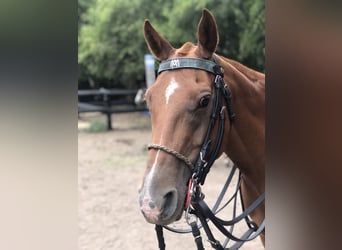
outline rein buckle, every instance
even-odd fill
[[[206,167],[208,162],[204,159],[203,153],[204,152],[200,151],[200,159],[203,164],[204,169]]]

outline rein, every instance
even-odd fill
[[[203,70],[215,75],[214,85],[215,91],[213,102],[213,107],[207,131],[198,157],[195,164],[185,156],[178,152],[163,145],[155,144],[149,144],[147,149],[161,150],[172,155],[186,164],[190,169],[192,173],[188,189],[189,200],[186,205],[186,221],[192,228],[188,230],[184,230],[174,229],[167,226],[156,225],[156,231],[160,250],[165,250],[165,245],[162,228],[165,228],[173,232],[182,233],[187,233],[192,232],[198,250],[204,250],[200,233],[200,229],[203,228],[213,248],[221,250],[234,250],[239,248],[245,242],[255,238],[265,229],[264,220],[259,228],[248,216],[252,211],[264,201],[264,193],[248,208],[244,209],[241,192],[241,172],[239,175],[239,181],[233,196],[229,200],[228,202],[219,209],[218,208],[231,181],[236,169],[235,164],[212,210],[207,205],[204,201],[204,195],[201,191],[200,185],[203,185],[211,167],[217,158],[223,140],[225,123],[225,109],[227,111],[230,123],[233,123],[235,116],[231,106],[231,93],[227,84],[224,83],[223,78],[224,70],[216,61],[194,58],[175,58],[170,60],[162,61],[159,66],[158,74],[164,71],[169,71],[187,68]],[[215,216],[220,211],[232,201],[234,201],[233,219],[227,222]],[[241,238],[235,237],[232,233],[235,224],[244,219],[249,229],[245,233]],[[216,240],[207,223],[210,220],[219,231],[227,237],[227,239],[222,246],[218,240]],[[243,213],[236,217],[237,194],[240,193],[240,197],[243,209]],[[217,121],[219,122],[218,127],[218,134],[214,143],[211,139],[211,135],[214,127]],[[231,248],[225,248],[230,239],[236,242]],[[195,221],[190,221],[193,216],[197,218]],[[229,231],[224,227],[231,226]],[[213,143],[213,150],[209,151]],[[201,224],[196,223],[198,218]]]

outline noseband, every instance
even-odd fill
[[[147,149],[150,150],[150,149],[161,150],[167,153],[172,155],[178,159],[184,162],[190,169],[190,171],[193,171],[193,167],[194,165],[187,157],[176,151],[165,146],[158,144],[148,144]]]

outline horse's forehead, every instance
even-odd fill
[[[159,99],[163,96],[167,104],[169,102],[171,97],[175,95],[179,96],[183,95],[189,97],[193,95],[190,93],[195,93],[194,96],[198,91],[199,86],[189,83],[192,82],[197,82],[199,78],[205,75],[205,72],[200,72],[191,68],[186,70],[175,70],[171,72],[163,72],[157,79],[155,83],[152,87],[147,90],[145,97],[149,95],[157,95]],[[168,59],[176,58],[180,57],[193,58],[199,58],[197,50],[198,46],[190,42],[185,42],[180,48],[176,49],[174,53]]]
[[[188,78],[187,75],[189,74],[183,75],[180,71],[176,71],[164,72],[159,76],[157,80],[152,87],[147,90],[145,97],[149,104],[149,105],[153,105],[154,109],[158,109],[162,107],[175,107],[175,106],[179,107],[184,105],[194,97],[198,91],[196,87],[189,81],[191,77],[191,71]]]
[[[171,97],[175,95],[180,96],[186,95],[189,96],[189,92],[190,93],[197,90],[196,89],[190,82],[194,75],[190,72],[182,72],[178,70],[177,71],[167,72],[163,73],[163,74],[158,81],[155,85],[150,91],[155,93],[152,94],[165,97],[166,103],[168,103]]]
[[[196,83],[196,79],[199,78],[198,73],[196,70],[190,69],[179,69],[181,70],[176,70],[165,72],[162,73],[158,78],[155,85],[152,89],[153,91],[160,92],[158,93],[164,92],[168,95],[173,92],[178,91],[182,94],[187,95],[192,92],[196,92],[198,89],[198,87]]]
[[[165,96],[170,97],[173,93],[177,91],[179,95],[183,95],[188,97],[195,96],[200,92],[211,91],[211,80],[209,74],[205,71],[193,69],[177,69],[179,70],[166,71],[162,72],[158,77],[156,81],[152,87],[147,90],[146,95],[159,95],[165,92]]]
[[[169,103],[170,98],[174,95],[176,91],[180,86],[180,85],[176,80],[173,76],[168,84],[164,94],[165,96],[166,104],[170,104]]]

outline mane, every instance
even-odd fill
[[[247,67],[240,63],[234,60],[226,58],[222,56],[220,56],[220,58],[230,65],[243,74],[250,80],[253,82],[264,82],[265,78],[265,76],[264,74],[252,69]]]
[[[189,42],[187,42],[183,44],[181,48],[180,46],[180,48],[176,50],[176,53],[181,56],[184,56],[188,54],[193,47],[194,46],[193,43]]]
[[[262,73],[247,67],[240,63],[234,60],[223,57],[225,56],[218,55],[219,57],[231,67],[238,71],[242,74],[248,79],[253,82],[264,83],[265,81],[265,75]],[[185,56],[189,54],[194,47],[194,44],[190,42],[185,42],[180,48],[176,49],[176,55],[181,56]]]

